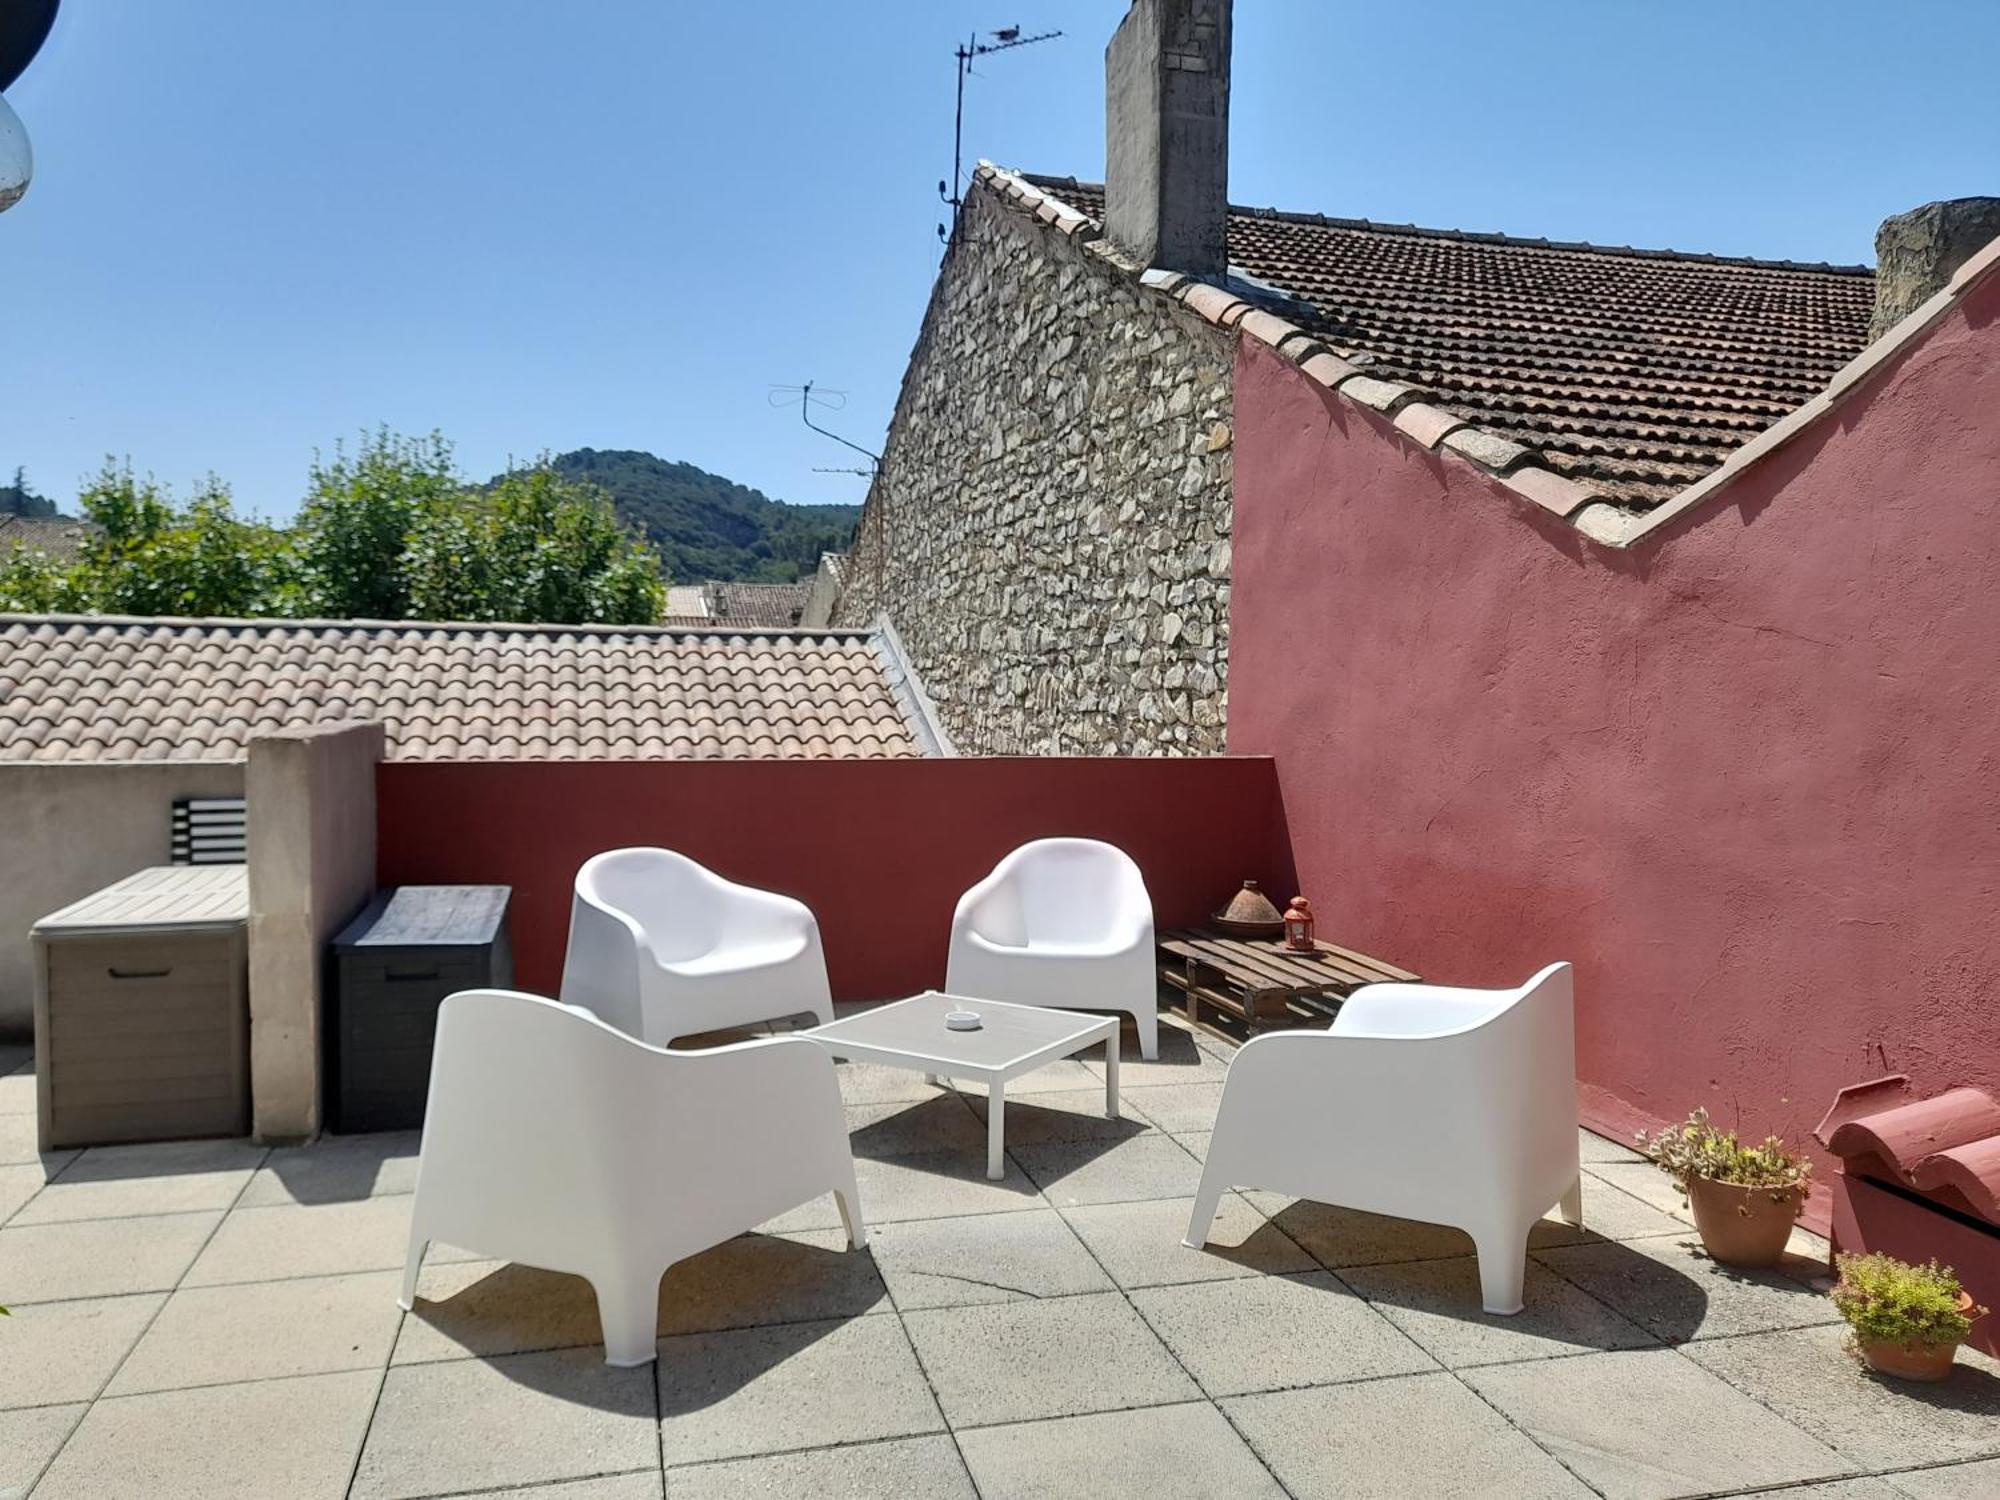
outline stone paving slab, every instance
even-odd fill
[[[0,1327],[0,1409],[91,1401],[98,1396],[167,1300],[163,1293],[17,1306]]]
[[[1467,1381],[1539,1445],[1550,1451],[1608,1500],[1655,1500],[1838,1476],[1853,1469],[1849,1460],[1672,1351],[1659,1349],[1589,1355],[1528,1365],[1497,1366],[1468,1372]]]
[[[83,1404],[47,1406],[30,1410],[0,1411],[0,1495],[25,1495],[67,1439],[88,1408]]]
[[[238,1208],[329,1204],[414,1192],[421,1132],[407,1131],[355,1136],[332,1137],[307,1145],[272,1150],[237,1201]]]
[[[955,1429],[1190,1400],[1201,1394],[1169,1351],[1121,1295],[1106,1293],[1058,1299],[929,1310],[908,1314],[904,1320],[940,1406]]]
[[[1593,1500],[1593,1492],[1450,1374],[1424,1374],[1223,1400],[1221,1409],[1296,1500],[1458,1500]]]
[[[1856,1469],[1882,1469],[2000,1455],[2000,1362],[1962,1347],[1951,1378],[1934,1386],[1895,1382],[1866,1373],[1843,1349],[1845,1327],[1830,1326],[1692,1343],[1684,1347],[1683,1354],[1847,1456]]]
[[[1120,1118],[1112,1119],[1105,1115],[1105,1092],[1100,1085],[1082,1089],[1045,1092],[1004,1100],[1003,1136],[1007,1147],[1035,1147],[1059,1142],[1088,1141],[1111,1143],[1137,1136],[1153,1129],[1141,1107],[1121,1092]],[[980,1143],[983,1147],[988,1105],[985,1097],[966,1097],[980,1133]]]
[[[1064,1218],[1120,1287],[1129,1288],[1308,1271],[1319,1268],[1307,1252],[1236,1194],[1224,1194],[1204,1247],[1196,1251],[1183,1244],[1194,1201],[1191,1197],[1126,1203],[1082,1205],[1061,1210]]]
[[[7,1305],[172,1290],[215,1231],[223,1216],[218,1213],[197,1213],[156,1217],[99,1220],[0,1228],[0,1287],[7,1288]]]
[[[190,1285],[209,1285],[272,1279],[276,1276],[321,1276],[402,1268],[407,1254],[412,1198],[394,1195],[342,1203],[242,1208],[232,1210],[186,1276]],[[433,1243],[425,1263],[476,1258],[470,1251]]]
[[[1133,1293],[1134,1306],[1211,1398],[1436,1370],[1437,1362],[1392,1323],[1326,1271],[1294,1276],[1265,1276],[1246,1283],[1226,1282],[1152,1288]]]
[[[1193,1196],[1199,1185],[1201,1165],[1167,1135],[1148,1133],[1113,1143],[1097,1141],[1063,1141],[1010,1148],[1010,1153],[1053,1205],[1064,1206]]]
[[[0,1225],[4,1225],[21,1209],[40,1193],[51,1174],[38,1162],[11,1165],[0,1165]]]
[[[379,1370],[386,1362],[402,1315],[394,1300],[399,1279],[395,1272],[178,1290],[167,1301],[105,1392],[114,1395],[362,1369]]]
[[[1669,1343],[1839,1322],[1839,1315],[1828,1297],[1805,1284],[1814,1267],[1808,1262],[1797,1262],[1793,1274],[1722,1266],[1680,1238],[1557,1247],[1534,1252],[1534,1258]]]
[[[480,1493],[476,1500],[663,1500],[663,1475],[656,1470],[649,1469],[639,1472],[610,1475]]]
[[[47,1175],[52,1177],[81,1152],[74,1149],[45,1153],[38,1152],[38,1130],[36,1116],[32,1113],[19,1114],[0,1114],[0,1164],[17,1165],[41,1162],[48,1168]]]
[[[18,1067],[0,1077],[0,1115],[26,1116],[32,1119],[36,1112],[36,1079],[33,1071]]]
[[[1588,1351],[1656,1346],[1655,1337],[1584,1291],[1530,1260],[1524,1287],[1524,1310],[1508,1317],[1483,1312],[1476,1258],[1466,1258],[1346,1269],[1339,1275],[1382,1314],[1445,1366],[1454,1369],[1513,1360],[1542,1359]]]
[[[1154,1500],[1281,1500],[1284,1492],[1214,1406],[1202,1404],[1164,1406],[968,1430],[958,1438],[966,1462],[987,1500],[1074,1500],[1078,1497],[1142,1496]]]
[[[844,1232],[829,1229],[787,1236],[758,1234],[741,1235],[670,1267],[662,1279],[660,1294],[660,1332],[662,1336],[758,1326],[764,1324],[854,1317],[888,1308],[888,1294],[873,1258],[864,1250],[849,1250]]]
[[[1010,1162],[1001,1182],[986,1178],[986,1154],[983,1142],[976,1151],[932,1152],[882,1159],[856,1158],[855,1166],[864,1219],[871,1227],[904,1220],[1020,1211],[1048,1206],[1032,1181]],[[840,1226],[841,1219],[835,1201],[830,1192],[757,1227],[763,1233],[784,1233]]]
[[[647,1369],[613,1369],[603,1363],[601,1350],[592,1348],[392,1367],[382,1382],[380,1403],[354,1476],[353,1500],[392,1500],[588,1476],[648,1467],[656,1458],[653,1379]]]
[[[890,1157],[946,1151],[968,1153],[985,1150],[985,1128],[963,1095],[934,1092],[931,1098],[915,1102],[893,1101],[847,1105],[844,1110],[852,1153],[857,1157]]]
[[[2000,1458],[1897,1473],[1888,1479],[1898,1491],[1914,1500],[1989,1500],[2000,1495]]]
[[[1218,1081],[1143,1086],[1136,1095],[1135,1106],[1143,1112],[1145,1118],[1163,1130],[1175,1134],[1212,1131],[1224,1084]]]
[[[8,1222],[15,1225],[230,1209],[267,1153],[263,1149],[238,1140],[178,1142],[88,1149]]]
[[[897,1316],[879,1315],[838,1322],[791,1324],[662,1339],[657,1364],[661,1451],[666,1466],[942,1431],[945,1423]]]
[[[1112,1291],[1112,1283],[1090,1251],[1056,1212],[1042,1207],[1028,1212],[899,1222],[880,1225],[871,1231],[871,1248],[876,1265],[901,1311]]]
[[[672,1500],[774,1500],[779,1497],[819,1500],[885,1500],[889,1497],[906,1497],[910,1500],[979,1500],[952,1438],[945,1436],[923,1436],[675,1468],[668,1477]]]
[[[230,1386],[218,1386],[98,1400],[89,1410],[36,1487],[34,1500],[145,1500],[149,1497],[198,1497],[203,1500],[341,1500],[375,1400],[378,1378],[374,1372],[352,1372]]]

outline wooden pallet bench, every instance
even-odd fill
[[[1323,1021],[1337,1009],[1339,1000],[1367,983],[1416,981],[1420,976],[1384,961],[1322,940],[1311,955],[1286,949],[1282,939],[1248,939],[1230,936],[1213,927],[1201,926],[1169,930],[1158,938],[1159,978],[1184,993],[1187,1020],[1201,1025],[1203,1006],[1241,1020],[1250,1030]]]

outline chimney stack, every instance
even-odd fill
[[[1227,153],[1231,0],[1135,0],[1106,51],[1106,231],[1113,242],[1143,265],[1206,277],[1226,274]]]
[[[2000,234],[2000,197],[1971,197],[1931,203],[1884,220],[1876,236],[1877,262],[1874,311],[1870,328],[1870,340],[1880,336],[1944,287],[1962,264]]]

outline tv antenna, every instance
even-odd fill
[[[987,55],[1056,39],[1064,34],[1059,30],[1033,35],[1024,35],[1020,26],[1016,25],[987,33],[989,40],[982,42],[976,32],[955,50],[957,75],[954,129],[954,157],[953,174],[949,185],[940,180],[938,191],[940,199],[951,206],[953,228],[963,202],[961,191],[963,106],[966,78],[972,75],[972,64],[975,59]],[[949,242],[949,233],[945,225],[941,224],[936,228],[940,241]]]
[[[815,389],[815,383],[809,380],[802,386],[771,385],[767,398],[772,407],[790,406],[796,397],[804,426],[868,458],[873,466],[867,470],[830,470],[825,472],[852,472],[872,476],[879,468],[880,456],[815,423],[809,414],[813,407],[834,411],[845,409],[847,393],[841,390]]]

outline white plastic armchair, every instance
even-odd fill
[[[455,993],[441,1004],[400,1306],[411,1309],[425,1247],[434,1240],[516,1263],[585,1277],[595,1289],[609,1365],[634,1366],[654,1358],[660,1279],[669,1266],[829,1191],[835,1192],[851,1248],[865,1244],[865,1229],[833,1062],[823,1048],[801,1036],[761,1039],[701,1051],[675,1052],[643,1044],[583,1010],[519,992],[488,990]]]
[[[1053,838],[1029,842],[1005,856],[990,874],[960,898],[952,925],[945,990],[951,994],[1047,1007],[1128,1012],[1135,1017],[1143,1058],[1157,1059],[1157,976],[1152,906],[1141,873],[1131,858],[1112,845],[1087,839]]]
[[[830,989],[817,921],[803,902],[728,881],[686,856],[659,848],[629,848],[602,853],[585,862],[576,878],[561,996],[649,1043],[664,1046],[679,1037],[810,1013],[822,1024],[833,1021]]]
[[[1345,1002],[1330,1031],[1270,1033],[1247,1041],[1231,1062],[1185,1244],[1201,1248],[1223,1192],[1234,1186],[1259,1187],[1315,1201],[1461,1228],[1475,1241],[1484,1311],[1508,1315],[1521,1311],[1528,1232],[1554,1204],[1573,1225],[1582,1223],[1575,1087],[1572,971],[1558,962],[1513,990],[1456,989],[1415,983],[1365,986]]]

